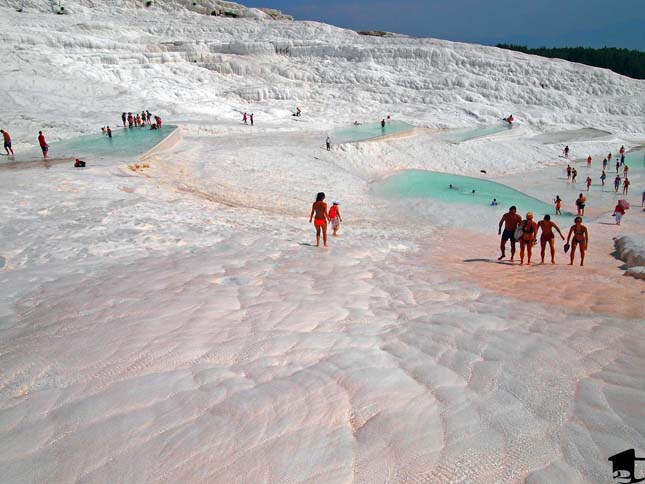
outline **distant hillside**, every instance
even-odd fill
[[[537,48],[533,49],[526,46],[507,44],[498,44],[497,47],[550,58],[558,58],[591,66],[606,68],[623,75],[636,79],[645,79],[645,52],[634,50],[615,48],[606,48],[597,49],[581,47],[569,48],[571,47],[559,48]]]

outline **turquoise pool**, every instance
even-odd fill
[[[391,121],[382,128],[380,122],[374,123],[367,123],[336,130],[332,132],[330,136],[333,143],[339,144],[344,143],[364,141],[398,133],[414,130],[414,126],[401,121]]]
[[[391,176],[377,183],[374,190],[378,195],[397,198],[430,198],[444,202],[483,206],[490,206],[493,199],[497,200],[498,208],[505,210],[512,205],[517,206],[519,212],[533,211],[541,219],[544,214],[554,214],[554,206],[546,203],[509,187],[495,182],[470,177],[420,170],[406,170]],[[572,214],[562,212],[567,216]]]
[[[498,124],[500,125],[488,126],[484,126],[473,129],[460,130],[456,130],[443,134],[442,137],[444,140],[456,143],[492,135],[510,130],[513,126],[506,124]]]
[[[636,172],[640,173],[645,171],[645,150],[641,150],[639,151],[625,153],[625,164],[628,166],[630,174]],[[615,165],[616,161],[614,157],[617,154],[612,154],[612,161],[608,167],[608,174],[615,170]],[[622,176],[622,166],[620,170]],[[620,155],[616,156],[619,160]]]
[[[149,127],[127,129],[119,128],[113,130],[113,135],[111,139],[99,132],[98,134],[81,136],[64,140],[49,142],[49,158],[56,158],[115,157],[124,158],[133,158],[144,153],[152,148],[170,134],[177,127],[173,125],[164,125],[160,130],[150,130]],[[41,158],[40,150],[31,150],[22,156],[19,152],[16,157],[18,161],[28,158],[35,159]],[[3,157],[3,161],[11,161],[7,157]],[[49,133],[45,132],[45,137]]]

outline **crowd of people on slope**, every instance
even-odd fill
[[[540,246],[541,265],[544,262],[547,244],[550,250],[551,263],[555,265],[555,236],[554,231],[558,233],[562,240],[566,240],[557,224],[553,222],[548,214],[539,222],[535,222],[533,212],[527,212],[524,220],[517,212],[516,206],[511,206],[508,212],[503,215],[499,222],[498,233],[501,237],[500,248],[501,252],[500,261],[506,257],[506,243],[510,241],[511,254],[510,262],[514,262],[516,250],[516,243],[520,243],[520,265],[524,265],[526,255],[527,266],[531,264],[533,246],[537,245],[539,239]],[[575,216],[574,224],[570,227],[564,248],[566,254],[571,248],[570,257],[570,265],[573,265],[576,251],[579,247],[580,257],[580,265],[584,266],[584,260],[589,240],[588,230],[582,223],[582,216]],[[541,230],[540,237],[537,236]]]
[[[515,206],[511,206],[508,212],[504,214],[499,222],[498,233],[501,237],[500,248],[501,254],[498,260],[506,258],[506,244],[510,240],[511,252],[510,262],[513,262],[516,250],[516,243],[520,243],[520,265],[524,265],[525,255],[527,264],[531,264],[532,249],[539,241],[540,246],[541,263],[544,263],[546,247],[549,246],[551,257],[551,263],[555,265],[554,231],[558,233],[562,240],[566,239],[555,222],[551,221],[550,215],[545,215],[543,220],[536,223],[533,219],[533,212],[527,212],[525,220],[518,214]],[[577,248],[580,254],[580,266],[584,265],[584,260],[589,241],[589,235],[587,227],[582,224],[582,218],[585,214],[586,196],[581,192],[576,200],[577,215],[574,220],[574,224],[570,228],[563,249],[566,254],[570,249],[570,266],[574,261]],[[625,164],[625,149],[622,145],[619,151],[620,158],[616,162],[616,178],[614,184],[616,193],[622,182],[623,188],[623,194],[627,195],[630,183],[627,177],[628,168]],[[622,218],[629,207],[627,200],[618,200],[614,208],[613,213],[617,225],[620,225]],[[567,180],[575,184],[577,173],[576,168],[566,165]],[[603,161],[603,167],[600,185],[604,186],[607,166],[613,154],[609,153]],[[554,200],[556,215],[561,215],[562,200],[558,194]],[[585,181],[588,192],[591,185],[591,179],[589,175]],[[565,158],[569,155],[570,148],[566,146],[563,151]],[[591,168],[592,156],[587,157],[587,166]],[[622,181],[619,173],[622,166],[624,177]],[[642,204],[645,204],[645,190],[642,199]],[[496,200],[490,205],[497,205]],[[541,230],[541,234],[538,240],[538,234]]]
[[[625,163],[625,147],[621,146],[619,150],[619,157],[616,162],[616,174],[613,183],[616,194],[622,186],[622,195],[628,195],[631,183],[628,177],[629,168]],[[630,207],[623,201],[619,201],[614,210],[614,215],[616,218],[616,224],[619,225],[625,210]],[[607,177],[606,171],[612,157],[611,151],[603,160],[600,178],[601,188],[605,186],[605,181]],[[586,198],[581,192],[576,200],[577,215],[583,216],[586,203]],[[567,180],[573,183],[577,182],[577,169],[568,164],[566,168]],[[556,208],[556,214],[561,214],[562,199],[558,195],[554,200]],[[591,176],[587,176],[585,182],[587,192],[589,192],[592,184],[592,180]],[[592,156],[590,155],[586,159],[588,168],[591,168],[592,162]],[[567,145],[563,151],[568,158],[569,148]],[[622,167],[623,176],[619,175]],[[645,191],[642,198],[645,202]]]
[[[628,178],[629,167],[625,163],[625,149],[622,145],[619,151],[620,157],[616,162],[615,168],[616,170],[616,175],[613,182],[615,192],[618,192],[622,184],[622,193],[627,196],[631,183]],[[610,152],[608,156],[603,159],[601,175],[600,174],[601,187],[604,187],[607,176],[606,172],[612,156]],[[575,167],[572,167],[568,164],[566,168],[567,180],[573,183],[577,183],[577,171]],[[592,178],[587,175],[585,182],[588,192],[592,184]],[[587,158],[587,167],[591,169],[592,159],[591,154]],[[622,179],[620,174],[621,168],[622,166]]]

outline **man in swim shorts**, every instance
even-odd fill
[[[573,239],[571,242],[570,265],[573,265],[574,258],[576,247],[579,246],[580,250],[581,261],[580,265],[583,266],[585,254],[588,246],[588,232],[586,227],[582,223],[582,217],[578,216],[574,219],[574,224],[569,231],[566,243],[569,244],[572,235],[573,233]]]
[[[511,245],[511,257],[510,261],[513,262],[516,249],[515,247],[516,241],[514,237],[514,232],[518,225],[522,220],[521,216],[516,213],[516,206],[511,206],[508,213],[504,214],[499,223],[498,234],[501,234],[501,241],[500,245],[501,255],[497,260],[501,260],[505,258],[505,251],[506,241],[510,239]],[[504,223],[504,230],[502,234],[502,226]]]
[[[324,203],[325,195],[322,191],[317,194],[316,200],[313,204],[310,216],[310,224],[314,219],[314,225],[316,229],[316,241],[317,239],[316,247],[320,247],[320,236],[322,230],[324,247],[327,247],[327,221],[329,217],[327,210],[327,204]]]
[[[547,213],[542,221],[538,222],[538,229],[542,230],[540,238],[541,252],[540,251],[541,259],[541,264],[544,264],[544,261],[546,245],[548,243],[550,247],[551,257],[551,263],[555,265],[554,254],[555,256],[554,237],[553,229],[555,229],[564,241],[564,237],[556,223],[551,221],[551,217]]]
[[[0,129],[0,133],[3,135],[4,147],[6,151],[8,156],[15,156],[13,151],[12,148],[12,144],[10,136],[8,132],[4,130]]]

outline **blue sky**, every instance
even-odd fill
[[[238,0],[249,7],[266,7],[277,8],[299,20],[314,20],[357,30],[385,30],[419,36],[490,45],[502,42],[527,45],[531,47],[556,46],[623,47],[645,51],[645,0],[401,0],[397,1],[369,0]]]

